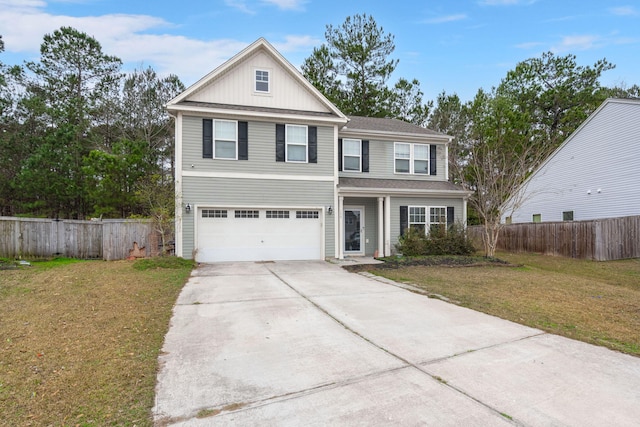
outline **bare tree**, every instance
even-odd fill
[[[530,143],[530,129],[528,117],[515,109],[509,99],[490,94],[480,90],[473,101],[466,106],[470,118],[468,138],[464,145],[466,149],[462,161],[457,164],[462,169],[456,172],[462,186],[475,193],[469,200],[471,207],[475,209],[483,225],[483,242],[486,257],[494,257],[499,235],[504,225],[501,221],[502,217],[511,215],[525,200],[525,181],[530,174],[549,154],[549,150],[541,150],[541,146]]]

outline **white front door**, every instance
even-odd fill
[[[345,254],[349,254],[364,255],[364,208],[360,207],[345,207],[344,212],[344,250]]]

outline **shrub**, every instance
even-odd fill
[[[449,227],[433,227],[426,237],[420,230],[412,229],[407,229],[404,236],[400,236],[396,249],[405,256],[453,255],[470,255],[476,251],[463,226],[456,224]]]
[[[404,235],[399,237],[398,242],[395,246],[399,252],[406,256],[417,256],[424,255],[426,248],[426,237],[423,232],[410,228],[405,231]]]

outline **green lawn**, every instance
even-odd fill
[[[640,356],[640,259],[605,262],[572,259],[532,254],[501,254],[496,257],[518,266],[487,265],[471,267],[431,266],[407,266],[394,269],[372,269],[371,272],[398,281],[415,284],[429,293],[443,296],[460,305],[556,334]]]
[[[175,258],[109,262],[61,260],[50,262],[34,262],[33,266],[0,271],[0,406],[2,410],[0,425],[13,426],[152,426],[150,411],[153,405],[158,355],[168,327],[173,305],[192,268],[192,263]]]

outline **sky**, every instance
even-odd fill
[[[457,93],[463,101],[470,100],[480,88],[488,90],[497,85],[517,63],[549,51],[557,55],[575,54],[578,65],[591,66],[598,60],[605,58],[617,67],[603,75],[601,83],[606,86],[640,84],[640,0],[426,0],[419,1],[299,0],[0,0],[0,32],[5,44],[5,52],[0,53],[0,61],[10,65],[39,60],[39,49],[44,36],[63,26],[71,26],[93,37],[101,43],[104,53],[121,58],[124,72],[150,66],[162,75],[176,74],[185,85],[189,86],[260,37],[264,37],[298,69],[312,51],[323,43],[326,25],[340,26],[348,15],[370,14],[385,32],[394,36],[395,50],[390,57],[400,61],[389,82],[392,86],[399,78],[418,79],[426,101],[435,99],[440,92]]]

